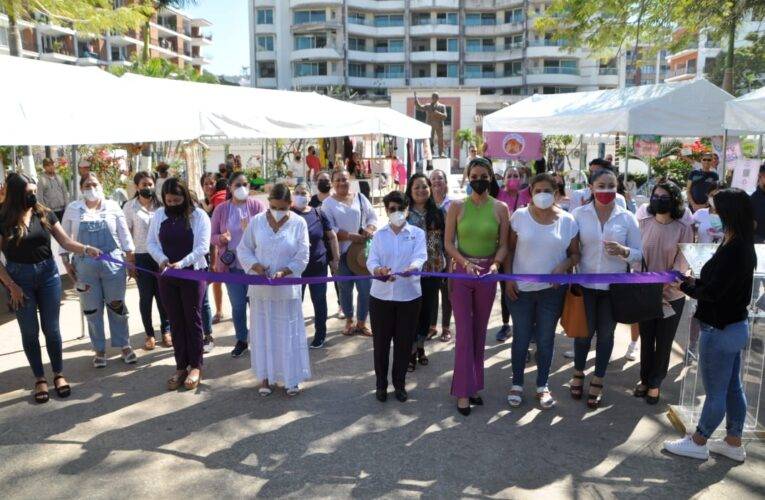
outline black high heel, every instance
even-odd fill
[[[655,396],[650,396],[646,394],[645,399],[646,403],[650,405],[657,405],[660,399],[660,392]]]
[[[598,394],[593,394],[590,392],[588,392],[587,403],[588,408],[592,410],[598,409],[599,406],[602,400],[602,394],[603,384],[597,384],[590,382],[590,388],[596,388],[602,391]]]
[[[429,360],[425,354],[424,348],[418,348],[417,351],[417,356],[419,364],[425,366],[429,364]]]
[[[468,406],[464,408],[457,406],[457,408],[458,412],[464,416],[466,416],[470,415],[471,411],[471,407],[469,406]]]
[[[480,396],[476,396],[474,397],[470,397],[469,399],[469,403],[470,405],[481,406],[485,404]]]

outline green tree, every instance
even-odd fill
[[[746,39],[752,44],[735,49],[734,66],[733,95],[738,96],[743,95],[763,86],[763,80],[765,73],[765,36],[752,33]],[[713,64],[708,76],[713,83],[722,86],[726,66],[718,58]]]
[[[154,4],[149,9],[145,11],[142,29],[142,36],[143,44],[141,61],[145,63],[149,61],[150,56],[149,47],[151,40],[150,23],[154,14],[167,7],[179,8],[184,8],[188,6],[197,4],[197,0],[155,0],[148,3]]]
[[[207,83],[219,83],[218,78],[214,75],[205,71],[198,73],[190,66],[186,66],[182,68],[162,58],[152,58],[147,61],[135,60],[131,66],[111,66],[108,71],[117,76],[121,76],[127,73],[132,73],[151,77],[162,78]]]

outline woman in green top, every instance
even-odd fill
[[[506,205],[490,196],[488,192],[494,176],[491,164],[486,158],[476,157],[467,166],[467,175],[472,191],[469,197],[451,202],[447,215],[445,233],[445,249],[455,264],[454,272],[476,275],[496,273],[506,254],[509,231],[509,213]],[[470,405],[482,405],[483,401],[477,394],[483,387],[485,337],[491,311],[495,297],[497,284],[493,281],[453,280],[451,298],[456,326],[455,364],[451,392],[457,399],[457,410],[464,415],[470,415]]]

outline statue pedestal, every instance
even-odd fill
[[[450,173],[452,163],[451,158],[433,158],[432,163],[433,169],[439,169],[447,173]]]

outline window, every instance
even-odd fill
[[[403,39],[392,39],[390,40],[379,40],[375,42],[375,52],[379,53],[398,52],[403,52],[404,48]]]
[[[326,12],[323,10],[302,10],[294,12],[294,24],[321,23],[326,21]]]
[[[412,74],[414,78],[431,78],[431,69],[430,64],[416,64],[412,66]]]
[[[519,8],[517,9],[509,10],[505,11],[504,18],[504,22],[507,24],[516,23],[520,23],[524,21],[523,9]]]
[[[431,18],[430,13],[415,13],[412,17],[412,25],[431,25]]]
[[[354,77],[366,77],[366,65],[359,63],[349,63],[349,76]]]
[[[360,25],[366,24],[366,18],[365,14],[357,12],[352,12],[348,14],[348,22],[351,24],[362,24]]]
[[[412,52],[421,52],[430,50],[430,39],[412,39]]]
[[[495,72],[493,64],[469,64],[465,67],[466,71],[465,78],[492,78],[495,76]]]
[[[566,74],[573,75],[580,74],[576,60],[544,60],[544,68],[543,72],[547,74]]]
[[[457,18],[457,13],[453,12],[446,13],[442,12],[436,14],[436,24],[443,25],[458,25]]]
[[[327,75],[327,62],[300,62],[295,64],[295,77],[310,76],[323,76]]]
[[[273,24],[273,9],[257,9],[257,24]]]
[[[276,73],[275,64],[272,60],[267,62],[260,62],[258,65],[258,76],[262,78],[275,78],[275,71]]]
[[[569,93],[576,92],[576,87],[549,87],[545,86],[547,87],[543,87],[542,92],[544,94],[550,94]]]
[[[506,87],[502,89],[502,94],[505,95],[522,95],[522,88],[520,87]]]
[[[496,25],[496,15],[493,13],[466,13],[466,19],[465,24],[470,26],[483,25]]]
[[[466,52],[495,52],[495,43],[494,39],[490,39],[468,39],[466,43]]]
[[[512,61],[504,64],[504,76],[507,77],[521,76],[522,72],[522,61]]]
[[[483,87],[480,90],[480,95],[494,95],[496,94],[496,90],[495,88]]]
[[[8,33],[8,29],[5,27],[0,26],[0,46],[9,46]]]
[[[436,44],[436,50],[443,52],[455,52],[459,51],[459,46],[458,39],[453,38],[451,39],[437,39]]]
[[[353,38],[349,38],[349,50],[362,51],[366,51],[366,41],[365,39]]]
[[[523,35],[515,35],[509,36],[504,38],[504,46],[505,50],[518,49],[523,48]]]
[[[257,36],[257,46],[258,50],[267,51],[274,51],[274,36]]]
[[[436,69],[436,76],[444,78],[458,78],[458,66],[455,62],[451,64],[437,64]]]
[[[404,64],[379,64],[374,66],[374,78],[404,78]]]
[[[404,25],[403,15],[375,15],[374,20],[374,26],[379,27],[398,27]]]
[[[295,37],[295,50],[299,50],[317,48],[322,48],[327,47],[327,39],[325,35],[300,35]]]

